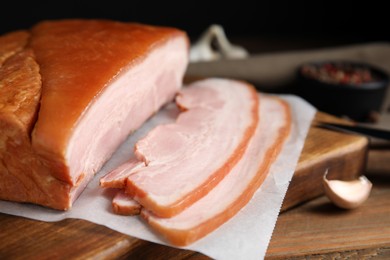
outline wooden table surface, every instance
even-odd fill
[[[279,217],[266,255],[266,259],[321,259],[390,259],[390,174],[367,174],[374,186],[371,196],[361,207],[351,211],[339,209],[332,205],[327,198],[323,196],[283,213]],[[203,255],[195,252],[176,249],[143,241],[120,234],[105,227],[84,221],[70,219],[54,223],[41,222],[0,214],[0,222],[4,225],[12,224],[16,236],[8,237],[3,237],[0,231],[0,259],[85,259],[90,258],[101,259],[210,259]],[[40,226],[34,233],[24,231],[31,225]],[[115,247],[105,242],[114,236],[116,239]],[[21,250],[34,252],[34,255],[24,254]],[[75,242],[79,241],[80,248],[74,248]],[[80,258],[79,251],[86,252]],[[86,222],[80,227],[80,221]],[[60,232],[63,236],[57,236]]]
[[[307,203],[296,206],[282,213],[279,217],[265,259],[304,259],[309,257],[313,259],[329,258],[343,259],[348,257],[357,259],[374,257],[380,259],[390,259],[390,146],[387,144],[373,147],[369,150],[366,174],[375,186],[367,202],[359,208],[351,211],[338,209],[332,205],[326,197],[322,196],[311,200]],[[51,223],[36,221],[4,214],[0,214],[0,259],[159,259],[208,259],[208,257],[196,252],[181,250],[144,241],[121,234],[99,225],[82,220],[70,219]],[[335,161],[332,157],[326,163],[354,164],[353,160]],[[317,139],[322,130],[314,129],[309,135]],[[343,136],[339,133],[333,133],[336,141]],[[354,169],[347,165],[344,165],[340,169]],[[322,160],[317,166],[325,167]],[[332,147],[333,143],[326,146]]]

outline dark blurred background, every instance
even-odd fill
[[[17,29],[29,28],[35,23],[45,19],[78,18],[104,18],[125,21],[135,21],[145,23],[178,27],[186,31],[192,40],[196,39],[210,24],[219,24],[223,26],[229,38],[234,42],[245,45],[249,51],[265,52],[309,48],[379,41],[390,41],[389,27],[390,21],[385,1],[348,2],[344,1],[287,1],[268,0],[256,1],[227,1],[218,3],[210,1],[182,1],[178,2],[164,1],[82,1],[69,0],[67,1],[31,1],[23,3],[18,1],[7,1],[7,9],[3,5],[0,17],[0,34]]]
[[[315,0],[307,1],[255,0],[205,1],[201,0],[161,1],[134,0],[120,1],[116,0],[96,1],[87,0],[45,1],[28,1],[24,2],[12,0],[2,4],[0,15],[0,34],[15,30],[30,28],[39,21],[51,19],[80,18],[100,18],[124,21],[131,21],[155,25],[176,27],[186,31],[193,43],[211,24],[219,24],[224,28],[228,38],[232,43],[244,47],[252,54],[264,54],[302,50],[318,50],[335,47],[340,47],[358,44],[385,42],[390,44],[390,12],[385,1],[372,0],[368,1],[355,1]],[[284,60],[267,59],[261,62],[262,55],[253,55],[253,58],[259,57],[260,61],[253,59],[247,60],[248,64],[236,66],[233,61],[230,69],[225,61],[224,66],[210,64],[213,68],[200,64],[197,68],[195,63],[189,67],[188,74],[198,76],[226,76],[244,79],[254,84],[262,91],[283,92],[292,91],[291,86],[295,86],[294,70],[304,59],[309,60],[309,56],[300,56],[291,61],[291,55]],[[343,58],[347,57],[374,64],[390,71],[388,56],[369,52],[362,52],[356,57],[348,55],[341,51],[337,55]],[[384,111],[390,110],[390,90],[388,95],[388,105],[383,106]]]

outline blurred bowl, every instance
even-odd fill
[[[373,117],[379,113],[383,104],[389,81],[389,76],[384,71],[369,64],[346,61],[320,61],[302,64],[298,69],[296,93],[312,104],[321,111],[329,113],[337,116],[346,117],[358,121],[374,121]]]

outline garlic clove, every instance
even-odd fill
[[[325,193],[330,200],[336,205],[341,208],[347,209],[351,209],[355,208],[359,206],[366,201],[370,194],[372,188],[372,184],[365,176],[361,176],[356,180],[349,181],[331,180],[326,179],[327,172],[323,177],[323,184]]]

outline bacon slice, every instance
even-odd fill
[[[113,210],[116,214],[125,215],[130,215],[128,216],[136,215],[140,214],[141,209],[141,205],[125,193],[124,190],[120,190],[115,196],[112,202]]]
[[[258,121],[258,95],[253,87],[245,83],[237,81],[224,79],[206,79],[192,84],[181,92],[177,99],[178,106],[187,111],[180,114],[175,123],[158,126],[136,144],[136,156],[148,165],[140,169],[128,177],[126,185],[126,193],[155,214],[161,217],[170,217],[179,213],[205,195],[223,179],[241,158],[256,128]]]
[[[153,228],[173,244],[179,246],[187,245],[205,236],[217,228],[235,215],[241,208],[247,204],[264,180],[271,165],[275,160],[280,152],[283,144],[289,135],[291,124],[290,113],[288,105],[284,102],[276,98],[261,97],[259,109],[261,120],[254,136],[241,160],[236,164],[228,175],[212,190],[204,197],[179,214],[171,218],[159,218],[149,211],[144,209],[140,213]]]
[[[134,158],[133,158],[128,161],[113,170],[100,179],[100,186],[104,187],[105,188],[125,188],[126,180],[130,175],[138,169],[146,165],[145,164],[145,163],[138,160]]]

